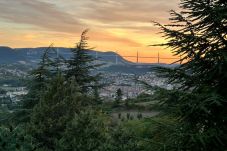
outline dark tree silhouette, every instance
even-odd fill
[[[173,54],[181,56],[181,58],[178,62],[183,63],[178,67],[171,69],[159,68],[159,72],[164,76],[169,78],[169,82],[176,83],[180,85],[178,90],[181,94],[173,103],[169,101],[164,101],[171,109],[169,113],[173,113],[179,121],[178,131],[173,135],[172,150],[225,150],[227,147],[227,126],[227,119],[226,121],[227,113],[226,107],[227,105],[227,40],[227,1],[223,0],[182,0],[180,6],[184,10],[179,13],[172,11],[170,13],[172,17],[170,19],[171,23],[167,25],[163,25],[156,23],[161,29],[167,41],[166,43],[157,45],[155,46],[165,46],[172,49]]]

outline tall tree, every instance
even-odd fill
[[[90,88],[94,87],[94,85],[98,79],[98,76],[93,74],[92,76],[92,72],[99,65],[95,64],[94,63],[94,58],[90,55],[88,53],[88,46],[87,42],[88,38],[86,35],[88,31],[89,30],[86,30],[82,32],[80,41],[76,46],[75,48],[71,49],[73,55],[72,58],[67,61],[68,67],[67,73],[66,74],[66,78],[68,79],[74,77],[76,82],[81,88],[82,92],[87,92],[89,89]]]
[[[45,49],[37,68],[31,71],[30,77],[31,75],[31,80],[28,87],[29,88],[29,92],[28,93],[25,97],[23,101],[23,107],[28,109],[32,109],[39,101],[40,97],[42,94],[42,93],[46,88],[46,84],[49,79],[51,74],[49,70],[50,60],[48,56],[48,51],[51,49],[52,45]]]
[[[61,67],[61,63],[65,62],[64,61],[63,59],[59,54],[58,56],[56,49],[52,47],[54,46],[52,44],[46,49],[45,49],[39,63],[37,68],[31,71],[31,73],[28,78],[29,78],[28,85],[28,94],[24,96],[21,104],[23,104],[12,114],[11,121],[16,125],[21,122],[28,122],[30,118],[30,114],[35,105],[39,103],[42,96],[47,89],[48,84],[51,80],[52,78],[58,74],[59,70]]]
[[[39,104],[36,105],[33,111],[31,118],[30,127],[29,131],[36,140],[40,146],[40,148],[45,148],[51,150],[55,150],[55,141],[61,138],[62,134],[65,130],[67,123],[71,121],[76,113],[78,113],[83,104],[81,104],[88,101],[82,101],[87,98],[81,95],[78,88],[73,80],[66,82],[63,76],[59,74],[59,75],[52,80],[47,90],[42,97]]]
[[[117,89],[115,99],[116,104],[119,104],[122,99],[123,94],[121,89],[119,89],[121,88]]]
[[[51,79],[57,75],[61,69],[65,60],[58,52],[53,46],[53,44],[52,44],[46,49],[45,49],[39,63],[37,68],[31,71],[30,78],[31,76],[31,80],[28,87],[29,88],[29,92],[24,99],[23,103],[23,107],[26,108],[30,109],[34,107],[38,102],[44,91],[46,90],[47,86]]]
[[[181,60],[177,61],[182,63],[180,66],[174,69],[168,69],[160,68],[159,71],[164,76],[169,77],[169,82],[181,85],[178,90],[184,93],[176,100],[174,105],[168,101],[164,102],[174,109],[168,113],[173,112],[179,121],[179,124],[177,133],[173,134],[174,140],[172,150],[225,150],[227,147],[227,127],[226,129],[227,121],[226,119],[227,115],[226,105],[227,106],[227,86],[227,0],[182,0],[179,7],[184,10],[179,13],[171,11],[172,16],[169,20],[173,21],[168,25],[163,25],[156,23],[161,29],[168,42],[157,46],[165,46],[172,48],[173,54],[181,56]]]

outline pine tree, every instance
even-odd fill
[[[85,93],[90,89],[94,87],[94,84],[99,80],[98,75],[92,75],[92,71],[97,67],[100,65],[94,64],[94,58],[88,54],[88,46],[87,42],[88,38],[86,35],[88,31],[89,30],[86,30],[82,32],[80,41],[76,46],[75,48],[71,49],[73,55],[72,58],[67,61],[68,67],[68,69],[66,73],[66,78],[69,79],[73,77],[75,78],[76,82],[81,88],[82,92],[86,92]]]
[[[1,127],[0,128],[0,150],[3,151],[29,151],[34,150],[35,146],[33,142],[32,137],[24,133],[24,131],[22,127],[11,128]]]
[[[164,101],[171,109],[168,113],[174,113],[179,122],[177,133],[172,134],[174,142],[172,150],[225,150],[227,147],[227,127],[226,129],[227,122],[226,118],[227,116],[226,103],[227,95],[227,38],[227,1],[223,0],[182,0],[180,7],[184,10],[179,13],[171,11],[172,18],[170,18],[172,24],[166,25],[156,24],[160,27],[168,41],[165,43],[157,46],[167,46],[168,48],[172,48],[172,52],[176,55],[181,56],[181,58],[178,62],[183,63],[178,67],[172,69],[158,68],[162,76],[169,77],[169,83],[176,83],[180,85],[178,90],[181,94],[176,101],[174,105],[170,102]]]
[[[94,102],[97,104],[101,104],[102,102],[102,98],[100,96],[99,90],[101,87],[102,86],[98,83],[97,79],[94,83],[94,86],[92,87],[93,89],[93,94]]]
[[[48,68],[49,68],[50,60],[48,56],[48,52],[51,48],[52,45],[46,49],[43,54],[37,68],[33,70],[32,71],[30,75],[31,77],[31,81],[28,83],[30,84],[28,88],[29,88],[29,91],[25,98],[24,97],[23,104],[23,108],[30,109],[32,109],[39,101],[40,97],[45,90],[46,88],[46,84],[49,79],[51,74]]]
[[[42,96],[47,89],[48,84],[54,76],[56,76],[58,73],[64,60],[59,54],[58,56],[56,49],[53,48],[53,45],[51,45],[46,49],[45,49],[39,63],[37,68],[31,71],[31,74],[29,75],[28,88],[29,89],[28,94],[24,96],[20,106],[13,112],[11,117],[10,117],[8,122],[10,122],[16,125],[22,122],[28,122],[30,119],[30,115],[34,106],[38,104]]]
[[[109,145],[110,143],[108,150],[111,151],[141,151],[143,150],[139,143],[139,139],[135,136],[134,132],[129,131],[128,129],[121,126],[117,126],[118,127],[114,127],[116,128],[112,130],[111,135],[111,139]]]
[[[123,94],[121,89],[119,88],[118,90],[117,88],[115,100],[116,104],[119,104],[122,99]]]
[[[99,111],[94,110],[90,108],[88,109],[90,110],[83,111],[78,114],[75,115],[74,119],[70,122],[69,123],[66,130],[63,135],[63,137],[59,140],[58,145],[58,151],[105,151],[108,146],[109,134],[108,135],[109,129],[109,124],[110,120],[109,119],[106,115]]]
[[[83,102],[89,102],[87,101],[82,101],[87,98],[83,96],[79,92],[79,88],[75,85],[75,81],[65,82],[65,80],[60,74],[52,80],[46,92],[42,97],[39,104],[36,105],[34,109],[31,117],[30,130],[29,130],[32,135],[36,140],[40,146],[40,148],[45,148],[51,150],[55,150],[55,141],[61,138],[62,134],[64,131],[68,122],[72,120],[75,114],[79,112],[81,107],[84,106]]]

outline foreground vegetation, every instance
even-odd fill
[[[158,151],[156,150],[181,151],[203,151],[207,150],[214,151],[223,151],[227,149],[227,112],[226,108],[227,104],[227,36],[227,1],[221,0],[182,0],[181,7],[184,11],[180,13],[171,11],[172,16],[170,25],[163,25],[156,23],[161,29],[168,40],[167,43],[158,45],[172,48],[174,55],[181,55],[180,66],[174,69],[158,68],[157,70],[161,76],[168,77],[170,83],[176,84],[176,88],[172,90],[167,90],[159,88],[155,88],[155,95],[146,95],[133,100],[122,101],[120,89],[118,90],[116,99],[114,103],[107,103],[99,97],[99,89],[102,85],[99,84],[100,75],[94,75],[90,74],[98,65],[93,65],[93,58],[86,54],[87,44],[86,31],[82,33],[81,40],[72,51],[73,55],[71,59],[67,60],[57,55],[52,55],[57,52],[51,47],[44,52],[39,65],[31,74],[31,82],[29,86],[29,92],[23,99],[22,103],[10,113],[4,108],[1,109],[0,115],[1,119],[0,136],[0,150],[9,151],[29,151],[33,150],[38,151],[138,151]],[[149,111],[155,109],[159,114],[145,117],[141,111]],[[131,114],[131,110],[138,112],[137,114]]]

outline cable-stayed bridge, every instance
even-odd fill
[[[174,57],[160,57],[160,55],[158,52],[157,56],[139,56],[139,54],[137,51],[137,55],[131,55],[127,56],[123,55],[119,55],[116,51],[115,54],[116,55],[107,55],[101,54],[97,51],[96,50],[95,57],[97,60],[100,57],[115,57],[115,64],[118,64],[119,62],[119,58],[122,57],[127,59],[128,58],[132,58],[136,60],[136,62],[134,62],[139,64],[140,62],[141,64],[140,60],[143,59],[153,59],[157,60],[152,63],[156,63],[160,64],[161,63],[160,60],[173,60],[173,62],[182,59],[179,57],[180,58]]]

